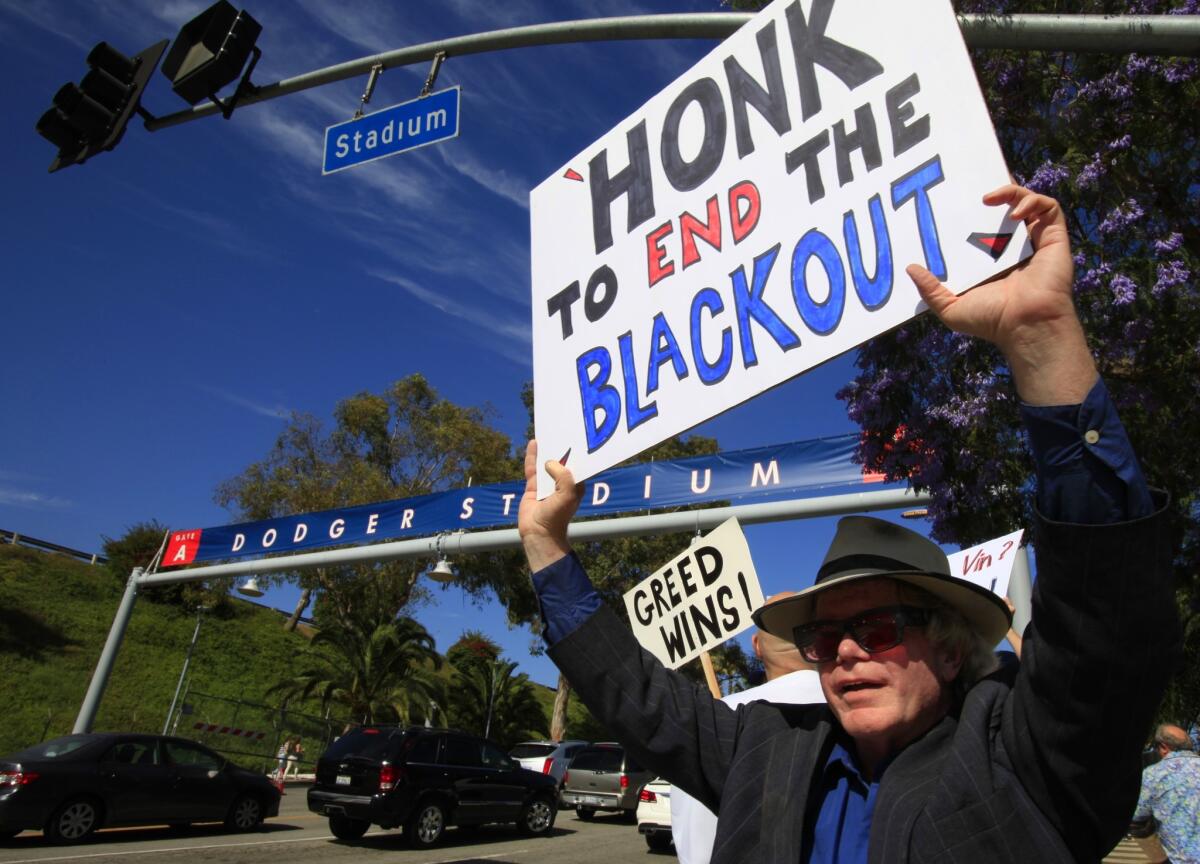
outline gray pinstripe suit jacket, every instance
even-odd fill
[[[897,755],[882,777],[870,833],[870,862],[1059,862],[1100,860],[1120,839],[1134,810],[1140,783],[1140,753],[1178,653],[1179,633],[1170,575],[1172,545],[1164,511],[1141,520],[1097,527],[1041,522],[1037,532],[1038,575],[1022,659],[973,686],[956,714],[948,717]],[[812,789],[833,743],[836,721],[826,706],[786,706],[757,702],[733,710],[641,650],[625,624],[604,607],[549,650],[551,656],[594,714],[648,767],[680,786],[719,814],[712,864],[747,861],[797,864],[807,852],[805,826],[820,806]]]

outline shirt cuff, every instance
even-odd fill
[[[544,627],[543,634],[548,645],[553,645],[567,636],[600,608],[602,600],[588,579],[576,554],[572,552],[566,556],[532,575],[533,586],[539,602]]]
[[[1022,404],[1021,409],[1038,475],[1038,510],[1050,520],[1082,524],[1109,524],[1142,517],[1154,512],[1151,497],[1132,447],[1103,381],[1099,378],[1081,405],[1033,406]]]

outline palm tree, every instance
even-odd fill
[[[364,616],[353,615],[322,628],[301,656],[299,672],[275,685],[270,691],[282,694],[286,703],[318,696],[323,709],[333,705],[343,706],[349,717],[365,724],[381,722],[411,722],[418,716],[423,719],[430,700],[439,694],[428,670],[440,668],[441,659],[435,650],[434,638],[416,620],[406,617],[390,619],[376,615]]]
[[[459,728],[492,739],[505,746],[540,735],[548,734],[548,724],[545,710],[537,698],[533,684],[525,673],[514,674],[517,663],[504,660],[496,643],[477,631],[468,631],[452,646],[447,655],[453,670],[452,682],[449,692],[449,709],[453,724]]]

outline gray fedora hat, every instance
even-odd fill
[[[811,622],[815,617],[815,597],[832,588],[874,578],[886,578],[911,584],[926,590],[962,614],[974,630],[990,644],[998,643],[1005,635],[1011,623],[1011,615],[1002,599],[984,587],[951,575],[947,557],[935,543],[907,528],[874,517],[850,516],[841,519],[813,586],[796,594],[765,605],[753,613],[754,624],[768,633],[791,641],[795,627]]]

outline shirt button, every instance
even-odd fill
[[[1084,435],[1084,440],[1089,444],[1094,445],[1099,441],[1100,435],[1098,431],[1093,429],[1088,429]]]

